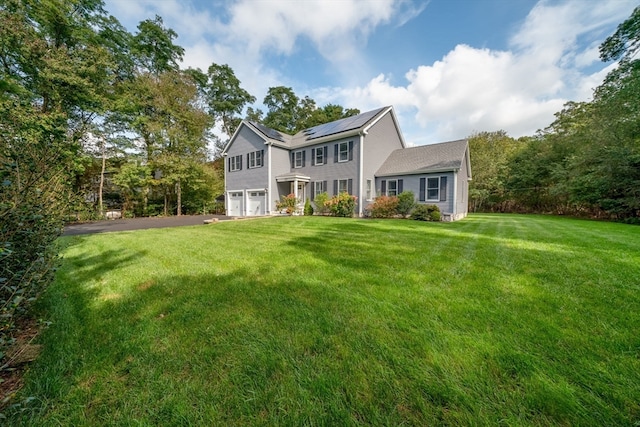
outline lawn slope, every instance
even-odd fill
[[[27,377],[22,396],[32,401],[8,414],[13,424],[41,425],[497,425],[632,425],[640,420],[640,227],[542,216],[474,215],[457,223],[423,223],[412,221],[287,217],[221,223],[213,225],[63,238],[64,258],[55,283],[43,297],[40,308],[43,318],[53,322],[40,338],[45,350]]]

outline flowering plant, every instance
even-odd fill
[[[345,192],[335,196],[331,199],[326,202],[326,205],[329,209],[332,215],[340,217],[352,217],[354,212],[357,199],[357,197],[349,194]]]
[[[293,214],[296,210],[299,203],[299,199],[292,193],[286,196],[282,196],[280,201],[276,201],[276,209],[280,211],[285,210],[289,215]]]

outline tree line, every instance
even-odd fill
[[[640,7],[635,9],[629,18],[618,26],[617,30],[599,46],[601,61],[619,61],[618,66],[606,76],[602,84],[595,89],[591,102],[567,102],[561,112],[556,113],[554,122],[533,136],[516,139],[510,137],[503,131],[478,133],[470,137],[470,148],[473,178],[469,192],[471,211],[528,212],[563,214],[640,223],[640,60],[637,55],[640,45]]]
[[[50,281],[57,257],[55,242],[66,220],[101,218],[107,209],[118,206],[127,215],[176,215],[207,212],[223,189],[223,167],[219,158],[221,150],[239,125],[246,110],[246,117],[282,131],[289,132],[355,114],[357,110],[330,105],[319,108],[310,97],[299,98],[290,87],[271,87],[264,99],[267,112],[249,107],[257,100],[242,85],[229,65],[213,63],[205,70],[180,67],[185,50],[176,43],[177,33],[166,26],[160,16],[140,22],[134,32],[127,31],[120,22],[106,11],[102,0],[0,0],[0,360],[16,318]]]

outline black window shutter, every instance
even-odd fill
[[[339,150],[339,144],[335,144],[334,147],[334,163],[338,162]]]
[[[403,179],[398,179],[397,184],[397,193],[399,194],[403,192]]]
[[[250,155],[248,152],[247,157],[247,167],[251,166],[250,165]]]
[[[237,157],[237,161],[239,161],[239,165],[238,169],[241,170],[242,170],[242,156],[240,155],[238,156]]]
[[[316,164],[316,150],[317,149],[313,148],[311,150],[311,166],[315,166]]]
[[[352,179],[348,179],[348,192],[351,196],[353,193],[353,181]]]
[[[382,180],[381,183],[381,194],[382,196],[386,196],[386,180]]]
[[[315,195],[315,182],[311,181],[310,184],[311,192],[311,196],[310,200],[313,201],[314,201]]]
[[[260,161],[260,165],[258,166],[263,167],[264,165],[264,149],[262,149],[261,152]]]
[[[291,168],[294,168],[295,166],[295,153],[293,152],[291,152]]]
[[[230,173],[231,169],[231,165],[232,159],[230,156],[228,159],[228,170]]]
[[[328,162],[328,148],[329,147],[325,146],[321,149],[323,149],[323,160],[324,164],[327,164]]]
[[[305,167],[306,155],[306,150],[304,151],[302,151],[302,167]]]
[[[338,195],[338,180],[334,180],[333,183],[333,195]]]
[[[440,201],[446,201],[447,183],[447,178],[446,176],[442,176],[440,179]]]
[[[323,183],[322,188],[323,192],[327,192],[327,181],[323,181]]]
[[[425,201],[426,199],[426,194],[425,196],[426,190],[426,178],[420,178],[419,202],[420,201]]]
[[[353,160],[353,141],[349,141],[348,146],[348,157],[349,161]]]

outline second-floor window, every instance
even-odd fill
[[[229,169],[228,169],[230,172],[235,171],[241,170],[242,168],[242,155],[236,155],[238,156],[233,156],[229,157]]]
[[[254,152],[248,153],[248,168],[253,168],[262,167],[264,164],[264,150],[259,150]]]
[[[346,142],[341,142],[334,145],[334,162],[344,162],[348,161],[353,160],[353,141]]]
[[[301,168],[305,166],[305,152],[306,151],[302,150],[301,151],[297,151],[292,153],[292,158],[293,168]]]
[[[325,146],[323,147],[313,148],[311,151],[312,160],[312,164],[313,166],[320,165],[324,165],[327,161],[327,147]]]

